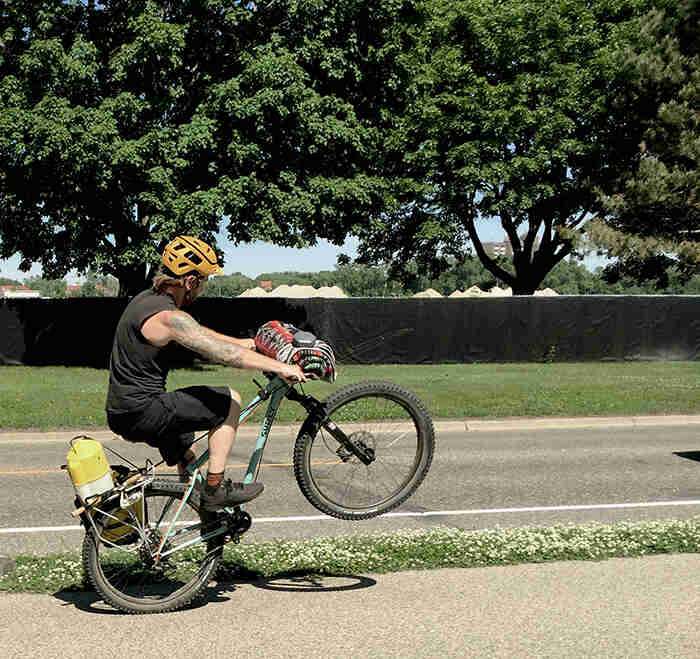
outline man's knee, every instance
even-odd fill
[[[235,390],[229,388],[231,399],[231,403],[228,416],[227,421],[233,421],[237,424],[239,415],[241,410],[242,403],[242,399],[240,394]]]

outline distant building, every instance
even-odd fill
[[[79,285],[68,285],[66,289],[67,296],[71,296],[80,295],[82,287]]]
[[[502,242],[487,242],[483,243],[484,250],[491,258],[502,257],[510,258],[513,254],[512,247],[510,241],[506,239]]]
[[[507,237],[501,242],[488,242],[482,243],[487,254],[492,258],[502,257],[509,258],[513,257],[513,249],[510,241]],[[536,251],[539,247],[539,241],[537,238],[534,243],[533,248]],[[524,243],[526,236],[524,233],[519,236],[521,244]]]
[[[258,282],[258,285],[262,288],[268,291],[272,289],[272,281],[270,280],[262,280]]]
[[[0,287],[0,297],[11,298],[38,298],[41,296],[40,291],[31,289],[25,286],[12,286],[4,285]]]

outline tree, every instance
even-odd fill
[[[620,258],[607,274],[613,280],[626,275],[638,281],[654,281],[660,289],[668,286],[671,269],[687,280],[700,270],[700,71],[700,4],[695,0],[683,0],[663,8],[656,8],[637,21],[639,38],[628,47],[619,49],[615,55],[628,72],[629,82],[623,102],[644,131],[637,157],[631,169],[619,176],[614,194],[604,198],[605,209],[611,216],[606,223],[592,222],[589,227],[590,238],[611,256]]]
[[[357,264],[338,265],[335,274],[335,285],[339,286],[349,297],[395,297],[400,294],[401,290],[399,286],[394,286],[387,276],[386,269]]]
[[[210,278],[203,295],[210,297],[234,297],[239,295],[244,291],[254,286],[254,282],[246,276],[240,273],[236,273],[231,275],[223,275]]]
[[[397,179],[396,204],[385,215],[358,229],[363,262],[392,262],[394,272],[415,258],[427,274],[445,269],[451,257],[461,262],[472,249],[492,275],[512,288],[515,294],[532,294],[552,269],[575,250],[575,239],[589,216],[603,214],[597,190],[609,190],[611,182],[631,165],[641,135],[638,126],[625,120],[627,109],[615,106],[620,63],[610,55],[615,46],[629,39],[634,19],[650,7],[646,0],[603,0],[591,3],[578,0],[435,0],[430,22],[414,58],[413,103],[393,137],[405,147],[404,176]],[[511,244],[514,258],[507,265],[487,253],[480,236],[481,225],[499,221]]]
[[[307,272],[285,271],[278,272],[265,272],[258,275],[256,285],[259,285],[259,282],[270,282],[270,288],[273,289],[281,285],[314,285],[314,273]]]
[[[87,2],[75,0],[5,0],[0,9],[0,258],[20,253],[22,270],[41,262],[45,276],[57,279],[73,268],[84,274],[90,266],[119,279],[121,295],[137,292],[149,280],[164,244],[176,233],[194,234],[212,243],[224,217],[233,241],[264,240],[300,248],[322,237],[340,245],[351,228],[386,206],[392,163],[399,161],[397,147],[386,142],[397,111],[405,104],[408,77],[399,60],[421,18],[417,0],[278,0],[274,3],[234,3],[229,0],[148,0]]]
[[[542,283],[542,288],[551,288],[561,295],[590,295],[611,293],[609,285],[605,282],[599,274],[592,272],[581,263],[574,259],[565,259],[553,268]]]
[[[26,279],[25,280],[25,285],[34,290],[39,290],[42,297],[51,298],[63,298],[67,297],[67,285],[66,281],[61,279],[53,280],[48,280],[41,277],[31,277]]]

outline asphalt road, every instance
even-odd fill
[[[155,616],[127,617],[101,603],[95,593],[0,594],[0,646],[7,658],[40,659],[66,655],[113,657],[115,652],[162,658],[205,654],[210,657],[490,657],[519,658],[578,657],[685,659],[700,656],[700,631],[696,623],[700,592],[695,579],[699,559],[695,553],[641,558],[468,569],[451,569],[381,575],[350,575],[316,578],[290,577],[225,584],[210,588],[205,600],[183,611]],[[284,520],[288,516],[318,516],[299,493],[289,466],[290,437],[278,437],[269,447],[263,471],[266,493],[248,507],[257,522],[248,536],[255,539],[325,535],[441,524],[469,528],[595,520],[678,518],[696,516],[700,510],[700,418],[678,425],[636,424],[630,420],[584,429],[575,425],[546,429],[547,423],[499,424],[466,432],[453,424],[439,428],[436,459],[427,481],[397,516],[353,524],[328,519]],[[66,439],[0,436],[0,552],[53,551],[78,544],[81,532],[6,532],[12,528],[68,525],[72,489],[65,474],[55,471],[66,455]],[[231,460],[239,464],[253,442],[242,437]],[[136,447],[119,443],[134,457],[142,457]]]
[[[465,430],[463,424],[438,425],[436,457],[428,477],[416,494],[394,514],[365,522],[346,522],[321,516],[298,491],[290,462],[294,429],[281,429],[269,442],[261,475],[267,491],[246,508],[255,520],[247,541],[375,532],[403,528],[446,526],[474,529],[501,526],[545,525],[568,522],[687,518],[700,514],[700,424],[696,422],[673,425],[626,424],[580,428],[574,424],[548,429],[534,422]],[[66,473],[59,470],[68,448],[66,437],[0,434],[0,481],[3,505],[0,509],[0,554],[8,556],[31,552],[49,553],[78,547],[83,535],[70,516],[73,492]],[[229,475],[241,474],[255,440],[246,432],[239,439],[232,454]],[[152,449],[117,441],[104,441],[137,462],[156,455]]]

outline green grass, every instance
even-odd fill
[[[389,380],[409,388],[422,398],[435,419],[564,416],[700,413],[700,362],[618,362],[598,363],[478,364],[341,366],[336,384],[310,383],[305,390],[322,398],[348,383],[372,379]],[[98,428],[106,426],[104,407],[108,376],[106,371],[86,368],[0,366],[0,430],[23,429]],[[218,366],[205,366],[200,369],[182,369],[171,372],[168,383],[169,390],[194,384],[231,386],[242,393],[244,400],[252,398],[256,389],[251,379],[265,380],[262,375]],[[284,403],[278,421],[289,422],[302,420],[303,410],[294,404]]]
[[[700,519],[645,522],[627,522],[612,524],[560,525],[549,527],[502,528],[474,531],[451,528],[403,531],[363,536],[328,537],[297,541],[286,540],[226,546],[217,579],[222,582],[243,578],[273,578],[291,574],[328,575],[382,573],[405,570],[445,568],[466,568],[570,560],[600,560],[623,557],[635,557],[665,553],[700,552]],[[0,578],[0,591],[53,593],[64,590],[85,590],[84,577],[79,554],[75,552],[48,556],[24,556],[17,558],[15,569]]]
[[[289,574],[351,574],[448,567],[470,567],[564,560],[597,560],[663,553],[700,552],[700,520],[581,525],[564,525],[543,528],[495,529],[469,532],[458,529],[442,528],[375,535],[274,542],[226,546],[220,580],[247,577],[267,578]],[[349,383],[372,379],[390,380],[415,391],[424,401],[435,418],[618,415],[700,413],[700,362],[493,364],[401,366],[342,366],[336,384],[310,383],[305,389],[321,398]],[[0,367],[0,431],[12,428],[39,429],[105,427],[104,402],[107,385],[107,372],[93,369],[49,367]],[[0,578],[0,591],[49,592],[84,589],[82,568],[78,553],[17,557],[15,570]],[[195,384],[230,385],[249,400],[255,393],[252,376],[262,381],[262,376],[215,366],[171,372],[169,389]],[[285,404],[280,413],[280,422],[300,420],[296,406]]]

